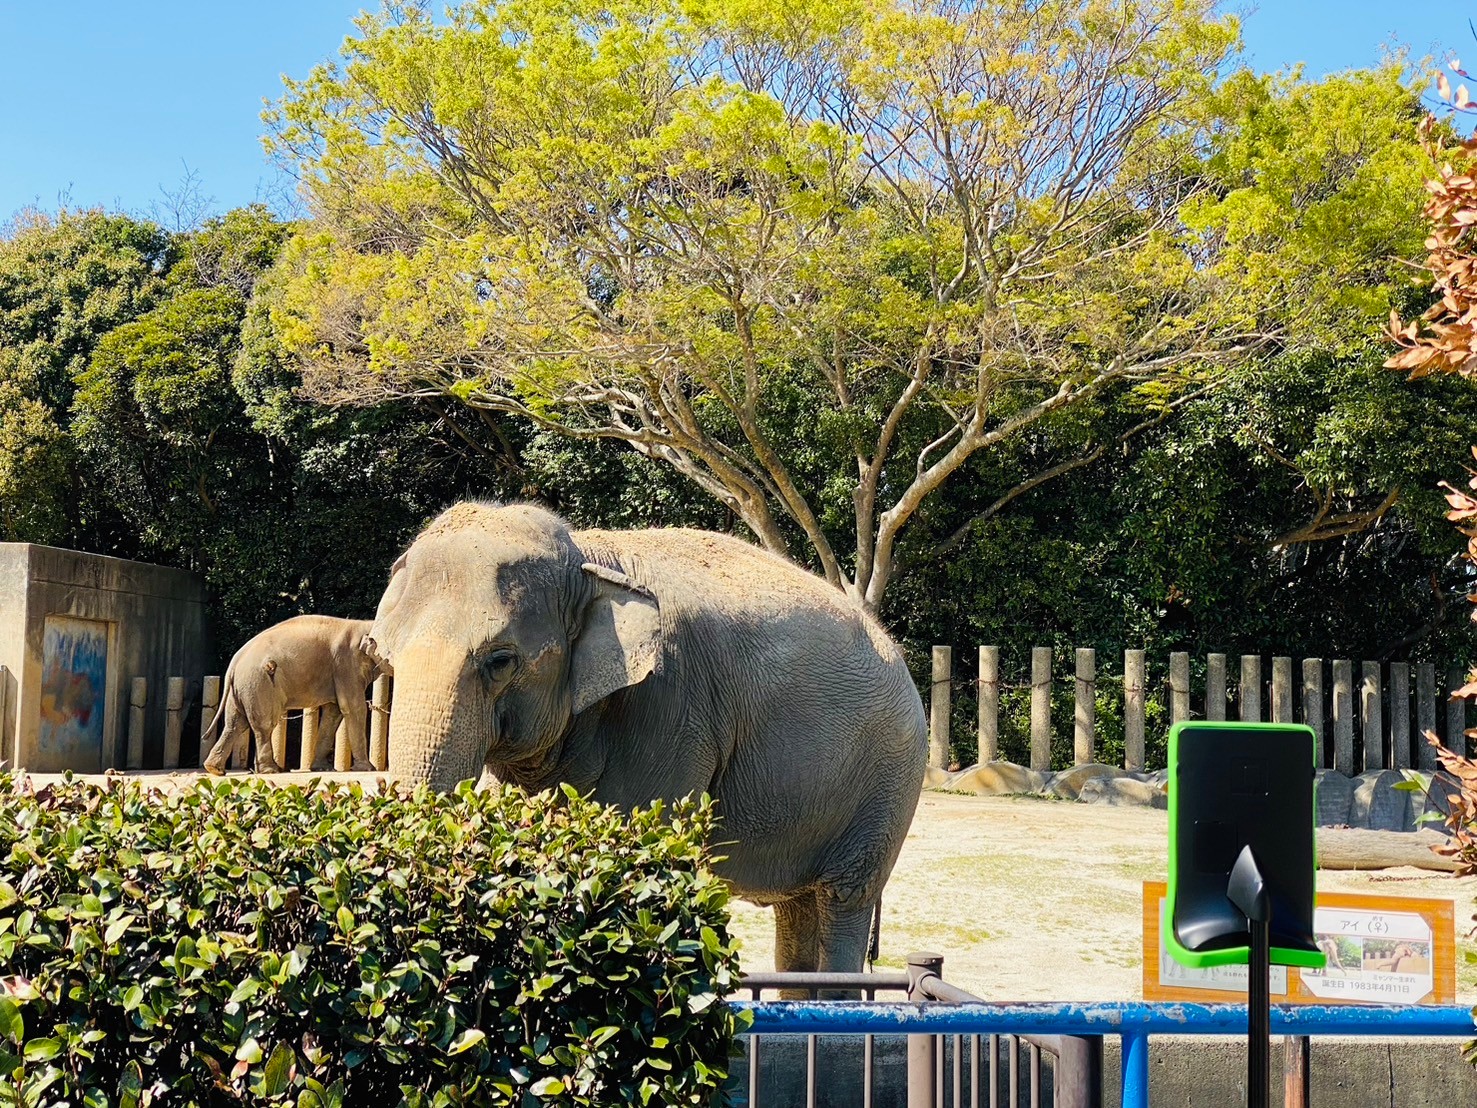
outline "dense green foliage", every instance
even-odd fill
[[[976,642],[1000,644],[1008,682],[1023,682],[1030,645],[1097,646],[1109,682],[1125,646],[1145,646],[1155,668],[1172,649],[1451,660],[1472,646],[1460,599],[1471,586],[1435,486],[1458,475],[1477,407],[1468,389],[1383,372],[1380,326],[1392,306],[1407,316],[1428,302],[1407,264],[1422,252],[1420,102],[1399,63],[1312,80],[1187,70],[1225,47],[1227,29],[1188,5],[1155,63],[1176,75],[1175,116],[1119,168],[1176,183],[1160,230],[1110,222],[1093,241],[1130,272],[1116,276],[1062,242],[1061,267],[1012,301],[1037,345],[1006,373],[987,419],[1001,418],[1064,380],[1030,360],[1056,349],[1071,387],[1112,360],[1112,343],[1150,320],[1219,322],[1263,338],[1238,356],[1111,382],[969,453],[895,530],[880,613],[925,677],[929,644],[950,641],[966,680]],[[308,159],[333,151],[366,176],[320,180],[313,220],[287,225],[259,207],[234,211],[177,234],[126,216],[87,211],[21,218],[0,239],[0,529],[6,539],[48,542],[197,569],[211,587],[220,656],[266,624],[301,611],[369,615],[395,555],[421,524],[454,499],[537,497],[583,526],[693,525],[759,537],[753,506],[724,501],[678,439],[643,455],[625,441],[585,437],[592,414],[537,406],[519,416],[464,402],[489,383],[467,372],[495,284],[447,284],[456,238],[486,219],[425,174],[427,149],[388,115],[385,145],[357,125],[327,126],[321,113],[496,86],[509,99],[490,119],[542,153],[498,185],[523,219],[556,215],[532,174],[590,173],[567,198],[623,172],[617,158],[640,123],[639,97],[600,102],[608,132],[552,136],[562,115],[526,119],[513,109],[541,88],[587,98],[574,74],[600,75],[612,97],[630,72],[558,32],[583,7],[528,1],[499,15],[528,21],[571,69],[540,68],[531,86],[515,88],[509,58],[532,56],[529,37],[504,57],[471,17],[448,29],[406,10],[370,22],[344,64],[291,89],[276,136]],[[859,188],[834,197],[845,233],[779,282],[799,306],[755,306],[754,441],[725,404],[671,378],[701,431],[752,477],[762,444],[803,499],[770,520],[794,555],[835,578],[857,592],[882,506],[946,451],[970,403],[952,368],[926,380],[879,469],[866,444],[904,388],[897,352],[928,328],[927,288],[962,262],[963,215],[946,204],[916,233],[876,195]],[[814,200],[811,162],[780,182],[773,160],[715,192],[683,174],[753,156],[756,135],[796,153],[835,138],[783,124],[769,103],[781,81],[858,62],[835,38],[863,9],[829,2],[790,27],[769,26],[763,6],[715,5],[680,33],[710,35],[725,10],[727,50],[753,39],[756,60],[813,31],[842,54],[798,57],[767,85],[703,114],[697,92],[652,101],[675,113],[647,156],[684,183],[666,202],[702,217],[708,261],[742,250],[755,212],[788,226],[773,204]],[[692,301],[647,302],[668,334],[686,333],[740,390],[732,311],[713,307],[710,288]],[[822,324],[855,329],[844,408],[807,344]],[[949,349],[980,351],[988,297],[968,280],[968,296],[947,306]],[[598,26],[663,67],[684,44],[632,31],[640,6],[625,5]],[[544,362],[513,391],[529,403],[586,362]],[[919,59],[956,47],[945,26],[913,27]],[[329,404],[320,385],[331,366],[360,392],[353,406]],[[437,65],[459,49],[484,68],[450,82]],[[402,393],[410,365],[434,368],[441,387]],[[1212,288],[1173,269],[1186,250],[1215,275]],[[562,301],[556,266],[523,288]],[[1039,211],[998,247],[1029,251]],[[446,118],[474,119],[485,107],[470,92]],[[1142,280],[1179,291],[1174,305],[1143,295]],[[1106,74],[1119,72],[1109,41],[1092,37]],[[315,347],[310,321],[348,328]],[[352,93],[348,70],[387,82]],[[932,120],[977,136],[975,119]],[[405,217],[403,236],[378,220],[388,212]],[[665,269],[645,297],[682,275]],[[868,29],[873,46],[902,27]],[[958,698],[962,734],[973,706]],[[722,216],[744,232],[724,239]]]
[[[104,788],[67,782],[30,795],[0,776],[0,1082],[17,1104],[94,1106],[276,1104],[315,1108],[344,1105],[708,1105],[725,1077],[735,1017],[720,1001],[738,972],[727,933],[726,888],[706,867],[712,811],[705,803],[622,813],[567,794],[527,797],[516,790],[371,796],[355,785],[279,789],[251,779],[197,787],[169,797],[120,780]]]

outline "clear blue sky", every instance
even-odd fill
[[[217,0],[0,0],[0,219],[30,203],[42,207],[102,205],[144,214],[191,169],[218,209],[280,196],[285,182],[263,157],[259,141],[262,100],[279,95],[281,73],[303,77],[315,63],[336,53],[362,3],[355,0],[256,0],[246,3]],[[1382,43],[1399,40],[1419,55],[1453,49],[1477,59],[1477,48],[1457,0],[1264,0],[1245,17],[1244,30],[1250,62],[1264,71],[1302,60],[1309,75],[1375,62]]]

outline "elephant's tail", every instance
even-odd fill
[[[223,716],[227,705],[235,695],[234,680],[234,671],[237,658],[233,657],[222,680],[221,688],[217,706],[206,733],[214,736]]]
[[[875,971],[875,964],[880,955],[880,935],[882,915],[882,903],[880,894],[874,907],[870,938],[868,949],[868,957],[869,969]]]

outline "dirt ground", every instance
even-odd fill
[[[991,1000],[1121,1000],[1141,997],[1142,882],[1165,878],[1167,812],[1021,797],[979,797],[926,791],[884,896],[881,967],[900,968],[910,950],[929,950],[945,955],[944,979]],[[1458,1002],[1477,1002],[1477,967],[1467,965],[1463,953],[1477,948],[1463,938],[1477,904],[1477,878],[1456,879],[1448,874],[1403,867],[1378,871],[1319,871],[1319,890],[1453,899],[1458,939]],[[765,971],[773,967],[772,913],[735,900],[732,918],[745,966]]]

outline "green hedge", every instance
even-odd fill
[[[706,801],[622,814],[567,793],[532,798],[513,790],[376,795],[352,784],[278,788],[254,778],[228,779],[168,795],[117,779],[104,788],[71,781],[35,792],[0,773],[0,1105],[359,1105],[710,1104],[726,1076],[736,1020],[720,998],[738,973],[727,929],[727,890],[707,869],[706,839],[714,817]]]

